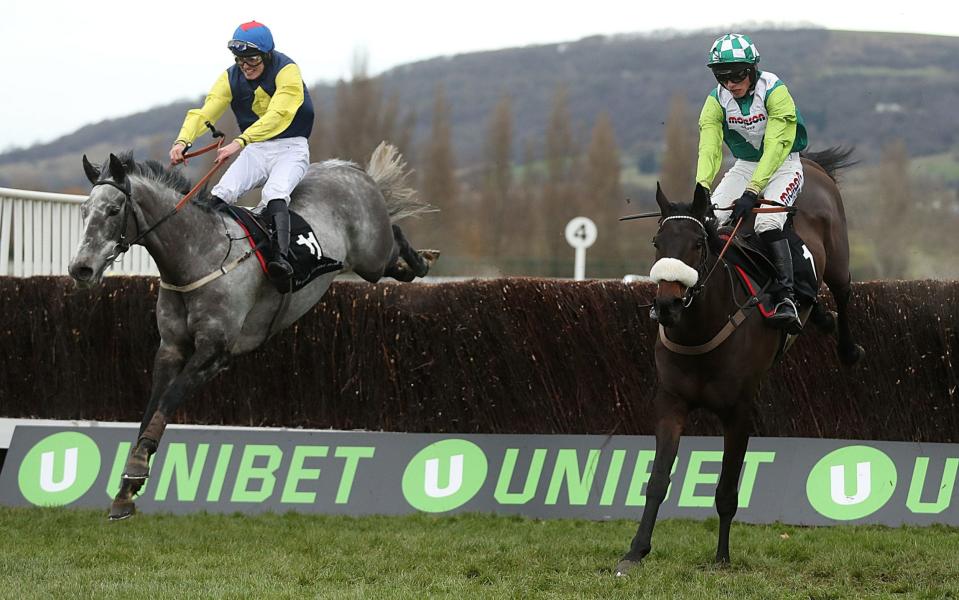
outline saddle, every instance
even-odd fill
[[[750,231],[744,234],[739,234],[727,250],[725,257],[733,267],[742,286],[749,295],[756,296],[759,301],[757,307],[764,318],[771,317],[775,312],[774,298],[777,294],[779,285],[776,278],[775,268],[764,252],[764,244],[759,240],[758,235]],[[792,256],[795,299],[800,309],[814,305],[817,301],[818,287],[813,256],[794,229],[790,218],[784,228],[784,232],[788,241]],[[719,232],[720,239],[727,241],[732,228],[722,228]]]
[[[310,225],[298,214],[290,210],[291,227],[290,250],[287,258],[294,270],[291,281],[271,279],[266,266],[274,256],[275,251],[269,235],[270,225],[264,218],[248,209],[224,204],[220,208],[228,213],[244,231],[264,273],[271,281],[280,293],[295,292],[302,288],[321,275],[343,269],[342,263],[324,255],[323,250]]]

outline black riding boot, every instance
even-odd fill
[[[274,256],[267,266],[270,277],[275,280],[280,281],[289,280],[293,274],[293,268],[288,260],[290,243],[290,218],[289,211],[286,201],[282,199],[275,199],[268,203],[266,210],[272,221],[274,233]]]
[[[765,241],[770,251],[770,257],[776,269],[780,292],[777,299],[776,312],[769,320],[772,326],[794,335],[800,333],[802,329],[802,324],[799,318],[794,295],[794,280],[791,253],[788,240],[784,238],[782,232],[777,230],[776,232],[763,232],[760,237]]]

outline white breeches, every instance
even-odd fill
[[[213,189],[211,193],[232,205],[243,195],[255,187],[262,186],[261,199],[255,210],[259,213],[270,200],[282,199],[289,203],[291,192],[306,174],[310,161],[308,142],[304,137],[276,139],[252,143],[241,151]]]
[[[801,191],[804,179],[801,161],[798,153],[790,153],[783,164],[774,174],[760,197],[783,206],[792,206]],[[726,207],[731,205],[742,195],[759,163],[742,160],[737,160],[727,172],[711,196],[717,218],[721,224],[729,218],[731,211],[718,210],[717,207]],[[757,213],[754,229],[757,233],[774,229],[782,229],[785,224],[787,216],[787,212]]]

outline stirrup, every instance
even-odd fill
[[[794,335],[798,334],[803,330],[803,326],[799,316],[797,308],[793,300],[787,296],[778,302],[775,308],[776,312],[769,319],[770,325],[778,329],[784,330],[788,333]]]

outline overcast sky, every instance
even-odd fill
[[[235,0],[225,3],[170,0],[166,2],[47,0],[3,0],[0,34],[5,55],[3,84],[0,88],[0,151],[55,139],[88,124],[203,95],[231,58],[225,46],[237,24],[254,19],[271,28],[278,48],[298,62],[308,85],[348,76],[356,52],[366,53],[371,75],[397,65],[431,57],[475,51],[574,40],[590,35],[675,30],[697,30],[752,23],[810,24],[839,29],[959,35],[959,11],[942,0],[916,0],[892,5],[838,0],[748,4],[740,2],[643,2],[636,0],[535,1],[511,0],[368,0],[364,2],[300,2]],[[711,41],[704,38],[704,54]]]

